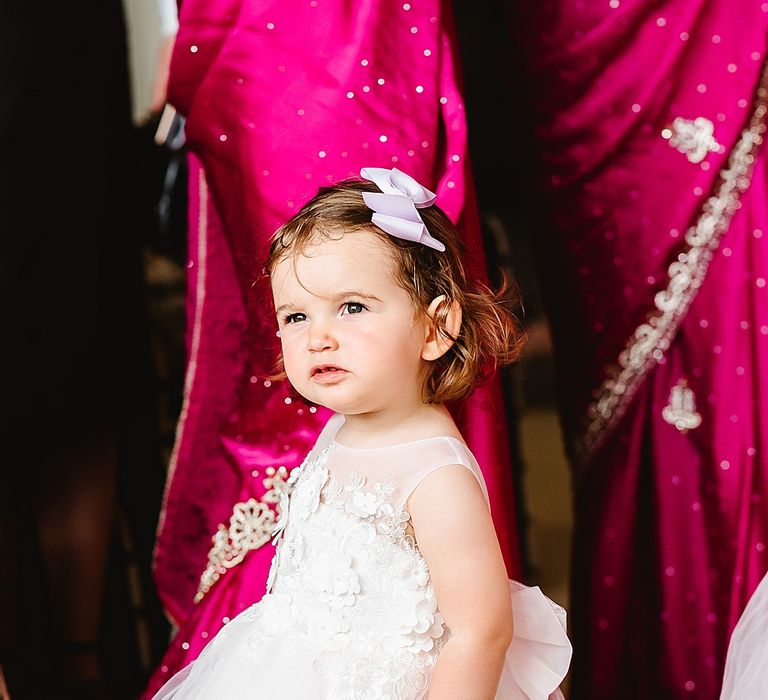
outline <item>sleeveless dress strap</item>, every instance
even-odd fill
[[[310,458],[314,459],[334,440],[336,435],[344,423],[344,416],[337,413],[331,416],[321,431],[309,455]]]
[[[451,437],[435,437],[424,441],[419,445],[419,449],[424,450],[422,457],[417,461],[418,467],[403,474],[399,480],[399,498],[404,504],[427,476],[440,469],[451,466],[463,466],[474,475],[480,486],[487,504],[489,504],[488,492],[483,475],[477,462],[469,448],[461,440]]]

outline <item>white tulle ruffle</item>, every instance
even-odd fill
[[[566,633],[566,611],[546,597],[538,587],[527,587],[515,581],[510,581],[514,622],[514,637],[507,654],[495,700],[543,700],[563,698],[558,689],[568,670],[572,653],[572,648]]]
[[[768,696],[768,576],[766,576],[755,591],[735,628],[730,641],[727,657],[721,700],[765,700]]]

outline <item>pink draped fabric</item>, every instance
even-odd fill
[[[744,0],[577,0],[569,2],[524,3],[525,30],[553,228],[542,248],[556,346],[564,425],[575,467],[576,517],[572,612],[575,654],[571,698],[592,700],[718,698],[729,634],[748,598],[768,567],[768,445],[768,183],[763,137],[766,93],[758,92],[766,51],[768,5]]]
[[[195,656],[224,621],[261,597],[273,549],[267,544],[248,552],[243,561],[223,574],[196,606],[193,602],[218,523],[228,523],[235,503],[270,504],[271,470],[298,465],[327,416],[264,378],[275,358],[275,330],[261,268],[270,234],[323,185],[358,174],[361,166],[398,166],[438,193],[438,203],[463,229],[471,272],[484,276],[484,261],[467,154],[464,108],[459,88],[451,17],[444,2],[323,1],[185,0],[171,70],[170,99],[184,116],[190,150],[190,191],[188,368],[184,404],[171,465],[156,552],[155,575],[164,604],[180,629],[147,694]],[[512,576],[519,570],[506,426],[498,383],[492,381],[455,410],[467,440],[485,471],[499,537]]]

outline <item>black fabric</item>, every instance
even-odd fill
[[[124,28],[120,0],[80,0],[75,3],[16,3],[5,9],[0,28],[0,229],[3,233],[0,260],[0,320],[4,339],[0,364],[4,377],[3,424],[14,432],[32,430],[36,435],[100,430],[118,414],[135,409],[141,358],[146,358],[143,313],[139,243],[133,221],[131,196],[135,178]]]

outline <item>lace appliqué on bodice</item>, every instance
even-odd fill
[[[275,532],[277,548],[268,583],[268,595],[247,614],[256,622],[247,653],[257,656],[270,634],[303,637],[311,647],[321,647],[314,666],[328,682],[328,697],[341,700],[409,699],[419,697],[426,690],[432,670],[447,635],[430,580],[428,568],[406,527],[410,519],[392,478],[367,484],[366,477],[356,472],[341,480],[329,470],[329,461],[334,449],[333,443],[312,460],[308,460],[290,475],[290,502],[284,504]]]

